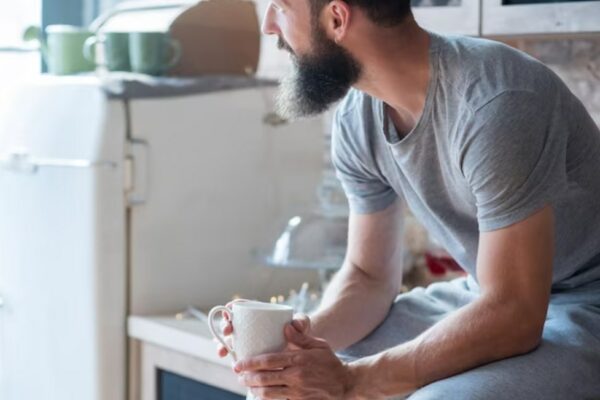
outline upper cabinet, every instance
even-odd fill
[[[489,36],[525,35],[544,34],[564,34],[600,32],[600,1],[592,0],[482,0],[483,5],[482,14],[482,35]]]
[[[413,10],[416,19],[424,28],[444,33],[457,34],[491,36],[516,36],[570,34],[583,34],[600,32],[600,0],[412,0]]]
[[[451,34],[460,34],[476,36],[480,34],[480,0],[411,0],[414,15],[418,23],[423,27],[430,30]]]

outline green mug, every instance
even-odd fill
[[[46,39],[44,40],[40,27],[31,27],[26,30],[24,36],[24,40],[35,40],[39,42],[41,51],[48,68],[49,73],[59,75],[67,75],[92,71],[95,69],[95,64],[84,57],[83,52],[84,42],[89,38],[93,36],[93,33],[84,28],[68,25],[51,25],[46,28]]]
[[[181,57],[181,46],[176,40],[172,39],[167,32],[131,32],[129,35],[129,48],[130,60],[132,71],[145,74],[157,76],[161,75],[177,64]]]
[[[131,71],[129,55],[129,32],[102,32],[93,37],[88,38],[85,42],[84,47],[84,57],[98,66],[104,67],[109,71]],[[97,56],[96,47],[100,43],[102,50],[100,57],[101,61],[97,61]]]

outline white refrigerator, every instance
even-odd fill
[[[312,207],[323,161],[323,123],[321,118],[288,124],[272,115],[274,86],[247,78],[205,80],[106,81],[93,77],[45,77],[18,88],[0,110],[0,400],[125,400],[127,391],[127,315],[172,314],[190,305],[205,308],[227,301],[234,295],[265,299],[274,294],[285,293],[305,280],[315,283],[316,276],[301,272],[278,272],[261,266],[255,257],[277,224],[297,212]]]

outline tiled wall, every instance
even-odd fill
[[[600,125],[600,33],[597,38],[570,40],[522,40],[512,44],[540,60],[552,68],[565,82],[570,88],[583,102],[598,125]]]

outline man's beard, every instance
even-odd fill
[[[277,111],[283,117],[289,119],[295,119],[319,114],[327,110],[331,105],[344,97],[352,85],[357,82],[361,74],[361,66],[349,52],[328,38],[321,29],[317,28],[313,42],[315,49],[312,54],[296,56],[290,47],[280,38],[278,47],[292,53],[293,67],[292,72],[283,78],[280,84],[277,102]]]

